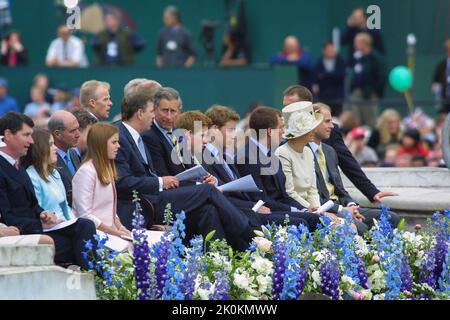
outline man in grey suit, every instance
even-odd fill
[[[54,113],[50,119],[48,125],[49,130],[53,136],[55,145],[57,148],[57,169],[61,176],[66,192],[68,202],[71,207],[72,201],[72,179],[76,172],[80,166],[81,159],[75,148],[77,145],[79,137],[80,137],[79,124],[75,116],[71,113],[67,111],[59,111]]]
[[[332,121],[331,110],[329,106],[319,103],[314,106],[314,110],[321,113],[324,119],[321,125],[317,127],[314,133],[314,140],[309,145],[315,157],[315,167],[317,182],[317,186],[322,204],[331,199],[335,204],[329,212],[335,213],[342,217],[344,212],[347,211],[351,213],[354,219],[358,234],[362,235],[374,226],[374,219],[380,219],[380,209],[360,208],[345,189],[342,181],[338,167],[338,158],[336,152],[333,148],[322,142],[322,140],[328,139],[334,126]],[[390,218],[390,222],[395,228],[398,224],[400,219],[395,213],[389,212]]]

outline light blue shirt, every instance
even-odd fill
[[[173,142],[172,141],[172,136],[173,135],[169,134],[169,131],[163,128],[158,124],[156,120],[153,122],[158,129],[159,130],[161,131],[166,139],[169,143],[170,145],[174,146]]]
[[[71,210],[67,202],[65,189],[59,172],[55,169],[48,177],[49,181],[47,182],[40,177],[34,166],[31,166],[26,170],[32,182],[39,205],[44,211],[55,212],[57,219],[66,220],[70,220],[74,218]]]

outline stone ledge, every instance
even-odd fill
[[[30,266],[28,267],[6,267],[0,268],[0,300],[6,299],[13,300],[96,300],[95,284],[93,275],[74,271],[55,266]]]
[[[399,196],[383,198],[383,204],[394,211],[397,210],[410,213],[431,214],[437,211],[447,210],[450,209],[450,188],[434,188],[392,187],[391,188],[381,187],[381,191],[390,191],[398,193]],[[352,188],[346,188],[350,195],[359,203],[361,207],[379,208],[380,204],[371,203],[360,191],[353,187]]]
[[[54,265],[53,258],[53,251],[52,246],[48,245],[20,246],[5,246],[1,245],[0,248],[0,267],[17,266],[47,266]]]
[[[450,188],[450,170],[445,168],[365,168],[363,169],[367,176],[379,189],[399,187],[414,188],[422,187],[427,188]],[[348,188],[355,187],[341,171],[342,178],[345,187]]]

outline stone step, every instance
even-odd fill
[[[55,266],[24,266],[20,267],[0,267],[0,300],[96,300],[95,284],[93,275],[74,271]]]
[[[47,266],[54,265],[53,258],[53,250],[52,246],[48,245],[35,245],[31,246],[0,246],[0,267],[29,266]]]

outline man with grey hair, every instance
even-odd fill
[[[79,167],[81,160],[78,154],[74,149],[77,146],[80,135],[79,124],[76,117],[71,113],[65,110],[56,112],[52,115],[48,123],[48,128],[53,136],[55,145],[57,148],[57,169],[61,176],[66,192],[68,202],[71,206],[72,198],[72,179]]]
[[[157,91],[153,97],[154,109],[155,116],[151,129],[144,132],[142,135],[143,140],[152,155],[155,170],[159,176],[174,176],[180,172],[180,166],[172,162],[171,156],[172,150],[177,147],[178,141],[177,137],[171,133],[173,133],[175,123],[181,113],[181,102],[179,93],[174,88],[164,87]]]
[[[155,92],[162,87],[160,83],[154,80],[150,80],[145,78],[136,78],[131,80],[125,85],[124,90],[124,96],[128,96],[135,93],[137,90],[142,88],[145,90],[150,90],[151,92]]]
[[[110,83],[94,80],[90,80],[83,83],[80,89],[80,103],[82,107],[98,120],[105,120],[109,118],[109,112],[113,104],[109,93],[110,87]]]

